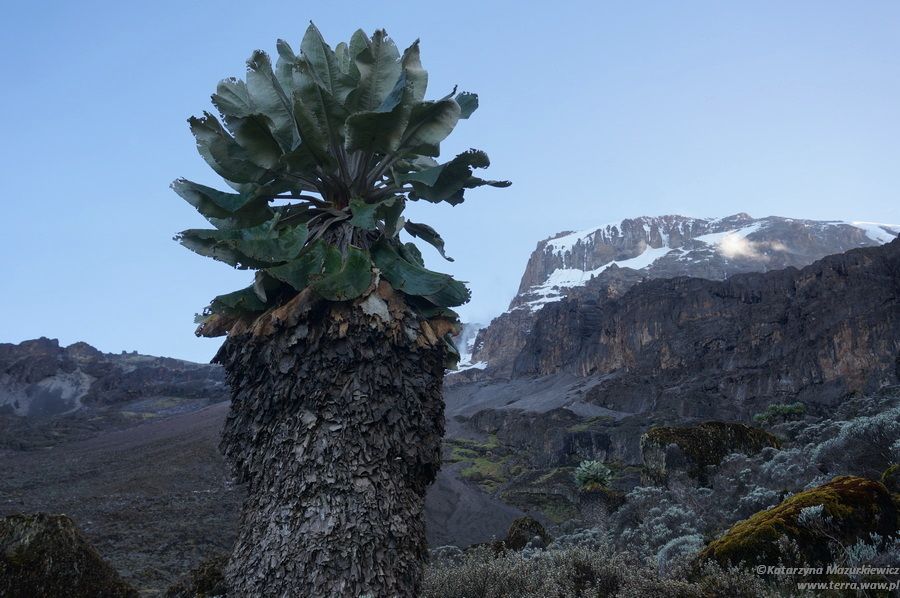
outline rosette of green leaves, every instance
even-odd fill
[[[436,100],[425,100],[428,73],[421,66],[418,41],[401,53],[383,30],[370,36],[361,31],[332,49],[311,23],[296,54],[286,41],[277,41],[278,58],[274,65],[267,54],[257,50],[247,62],[246,78],[221,80],[212,99],[219,116],[208,112],[188,120],[200,154],[232,190],[226,192],[180,178],[171,187],[201,213],[215,228],[185,230],[175,237],[188,249],[241,269],[256,270],[252,286],[215,298],[199,318],[201,322],[214,314],[240,318],[261,312],[308,287],[326,299],[339,301],[354,299],[370,288],[376,274],[401,291],[424,316],[455,316],[451,309],[469,300],[468,288],[450,276],[427,269],[415,244],[401,239],[401,231],[431,244],[446,258],[443,239],[431,226],[406,220],[403,213],[407,201],[462,203],[466,189],[483,186],[506,187],[510,182],[485,180],[472,173],[490,165],[486,153],[472,149],[442,163],[437,161],[441,144],[460,120],[469,118],[479,104],[476,94],[454,91]]]

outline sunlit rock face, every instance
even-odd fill
[[[540,242],[528,261],[517,293],[508,310],[479,332],[473,345],[470,362],[479,364],[483,371],[479,377],[509,377],[513,363],[524,347],[540,310],[567,297],[587,297],[599,303],[620,297],[630,288],[643,280],[684,276],[721,280],[738,273],[780,270],[788,267],[801,268],[825,256],[844,252],[855,248],[876,246],[892,241],[900,231],[900,225],[857,222],[803,220],[779,217],[754,218],[743,212],[726,218],[706,219],[674,215],[635,218],[578,232],[565,232]]]
[[[862,248],[824,258],[804,268],[735,275],[723,281],[684,277],[650,280],[634,286],[618,299],[595,298],[588,288],[542,309],[513,365],[513,377],[541,376],[561,372],[602,378],[585,393],[588,402],[617,411],[633,413],[666,410],[684,417],[709,417],[743,419],[771,403],[798,400],[826,406],[851,393],[872,391],[898,381],[897,360],[900,335],[900,239],[883,246]]]

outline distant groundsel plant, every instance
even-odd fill
[[[274,66],[266,53],[256,50],[247,63],[246,79],[223,79],[212,98],[220,117],[208,113],[188,119],[200,154],[231,189],[227,192],[179,178],[172,188],[200,212],[215,228],[185,230],[175,238],[192,251],[255,273],[252,285],[214,298],[198,319],[200,336],[229,336],[214,360],[224,365],[232,393],[231,408],[220,445],[236,476],[248,486],[239,533],[225,574],[230,594],[237,596],[417,596],[427,548],[423,516],[425,492],[440,468],[443,425],[442,375],[459,359],[451,338],[459,323],[454,308],[470,299],[464,283],[426,268],[419,249],[401,233],[431,243],[444,257],[444,241],[431,226],[404,218],[407,201],[462,204],[466,190],[482,186],[507,187],[509,182],[484,180],[472,173],[489,165],[488,155],[474,148],[439,164],[440,145],[461,119],[468,119],[479,105],[476,94],[453,90],[438,99],[425,100],[428,77],[420,62],[418,41],[401,53],[383,30],[369,36],[360,30],[333,50],[311,24],[296,53],[284,40],[277,43],[278,58]]]
[[[578,466],[574,474],[575,480],[579,488],[588,490],[607,486],[611,479],[611,471],[607,466],[600,462],[595,460],[583,460]]]

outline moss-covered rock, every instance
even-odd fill
[[[889,492],[896,494],[900,494],[900,464],[895,463],[886,469],[881,476],[881,483],[887,488]]]
[[[720,464],[724,457],[732,453],[754,454],[766,447],[779,447],[780,443],[775,436],[763,430],[742,424],[710,421],[695,426],[677,427],[653,427],[641,437],[641,452],[644,469],[645,483],[663,483],[672,471],[684,471],[701,482],[705,481],[706,467]]]
[[[551,538],[542,525],[532,517],[526,516],[517,519],[512,522],[506,536],[504,543],[507,548],[514,550],[522,550],[534,537],[539,537],[545,546],[550,543]]]
[[[0,596],[20,597],[61,596],[72,598],[136,598],[139,593],[121,579],[117,573],[86,540],[68,516],[39,513],[28,515],[12,515],[0,519]]]
[[[165,598],[211,598],[225,596],[226,592],[225,578],[223,572],[228,561],[228,555],[218,555],[205,560],[196,568],[191,571],[166,591]]]
[[[825,564],[832,561],[829,545],[835,542],[848,546],[860,540],[868,540],[873,532],[885,537],[892,537],[898,531],[898,502],[880,482],[853,476],[842,476],[815,488],[801,492],[786,499],[778,505],[737,523],[719,538],[711,542],[699,555],[700,560],[713,559],[722,564],[736,564],[742,561],[753,565],[777,563],[780,557],[778,542],[783,537],[795,542],[802,557],[811,565]],[[800,516],[803,510],[815,517]]]

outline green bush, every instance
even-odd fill
[[[604,487],[608,485],[611,479],[612,473],[610,469],[601,462],[594,460],[585,460],[580,463],[574,474],[574,478],[580,489],[590,489],[598,487]]]
[[[774,404],[770,405],[762,412],[756,414],[753,418],[755,422],[763,424],[772,423],[779,421],[785,421],[803,416],[806,411],[804,404],[798,402],[789,404]]]

